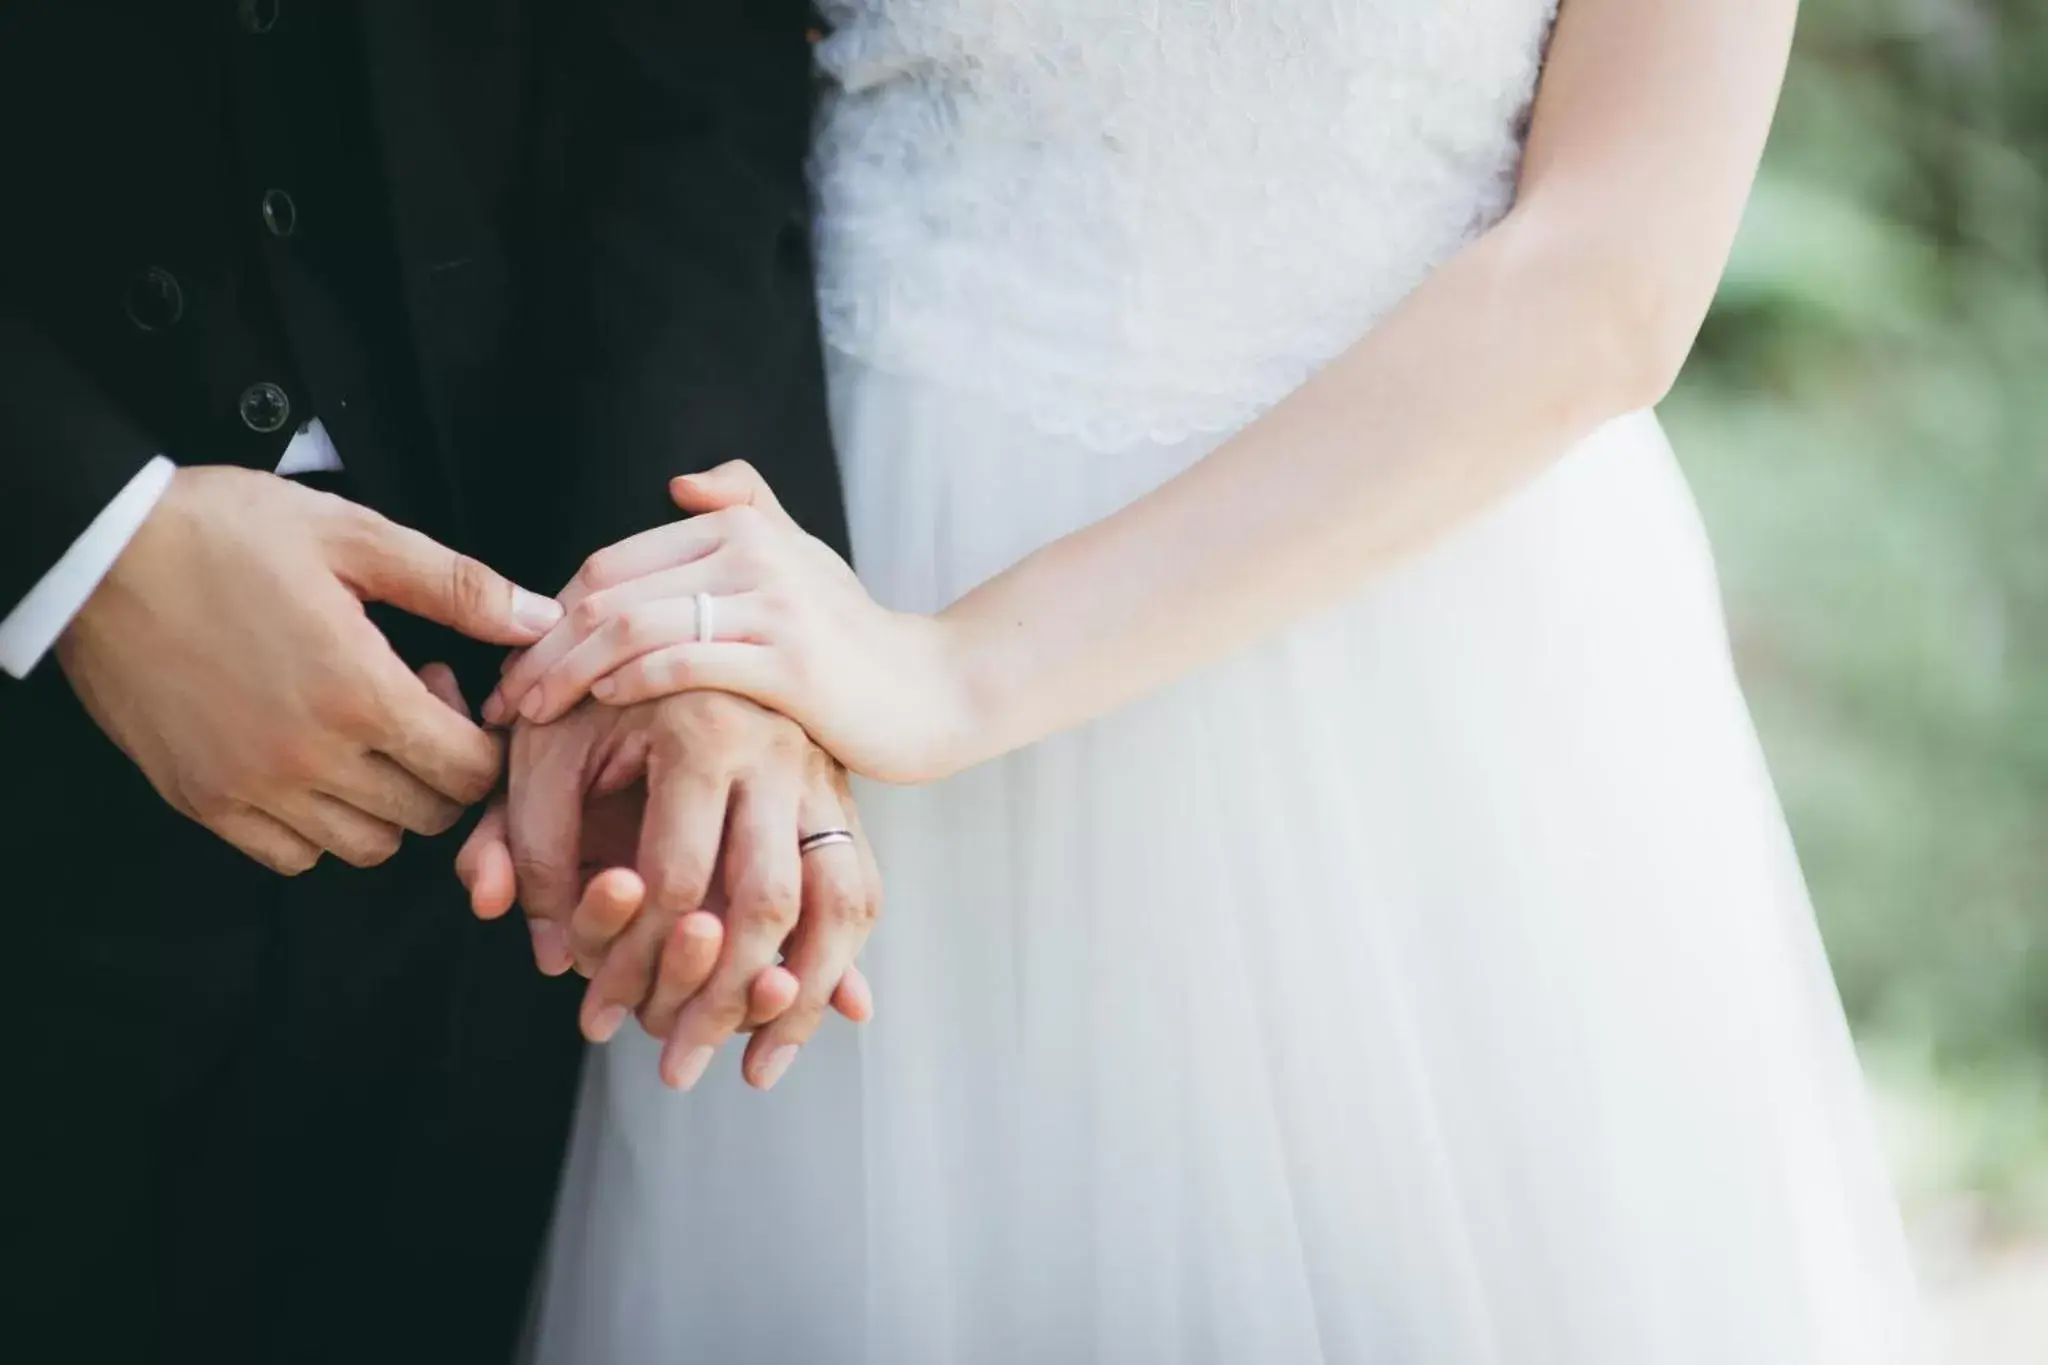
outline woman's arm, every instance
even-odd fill
[[[1601,423],[1660,401],[1685,358],[1716,289],[1765,140],[1789,48],[1795,0],[1565,0],[1540,88],[1516,206],[1498,225],[1442,267],[1363,340],[1261,420],[1143,500],[1038,552],[952,606],[944,616],[971,637],[972,687],[988,740],[999,752],[1101,713],[1279,626],[1343,599],[1538,473]]]
[[[679,483],[678,501],[696,513],[749,502],[616,547],[591,562],[565,599],[572,620],[507,676],[507,698],[545,719],[616,669],[598,695],[622,701],[697,686],[739,691],[796,717],[851,766],[874,775],[916,779],[967,766],[1105,712],[1264,634],[1344,599],[1521,485],[1604,422],[1654,404],[1672,383],[1711,301],[1762,152],[1790,44],[1796,0],[1564,0],[1539,92],[1515,207],[1311,382],[1188,470],[1124,510],[1040,550],[928,621],[855,605],[842,567],[827,567],[813,545],[775,553],[773,527],[794,534],[763,487],[727,470]],[[693,643],[695,592],[720,596],[713,642]]]

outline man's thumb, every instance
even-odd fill
[[[370,513],[366,534],[353,540],[341,569],[361,598],[382,602],[449,627],[478,640],[501,645],[528,645],[538,640],[562,618],[563,610],[556,601],[519,587],[475,559],[460,554],[411,529]]]

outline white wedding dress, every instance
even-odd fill
[[[867,957],[879,1015],[863,1030],[832,1021],[771,1096],[743,1090],[732,1054],[688,1097],[658,1086],[655,1045],[631,1030],[592,1055],[531,1343],[545,1365],[1306,1365],[1885,1365],[1919,1358],[1912,1283],[1840,1006],[1730,661],[1707,542],[1658,424],[1644,413],[1601,430],[1525,491],[1349,604],[1096,723],[933,788],[861,791],[890,895]],[[821,292],[858,568],[885,603],[933,610],[1052,538],[1107,514],[1187,466],[1337,353],[1507,206],[1553,9],[1548,0],[839,0],[820,61],[838,85],[817,144]]]

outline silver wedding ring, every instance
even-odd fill
[[[851,831],[843,829],[832,829],[817,832],[800,838],[798,848],[800,856],[806,855],[818,849],[837,844],[855,844],[855,837]]]
[[[696,626],[698,644],[708,644],[715,640],[715,620],[714,599],[710,593],[700,592],[695,595]]]

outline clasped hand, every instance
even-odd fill
[[[502,741],[472,723],[448,669],[409,670],[363,610],[378,600],[498,645],[535,645],[563,615],[561,606],[370,510],[267,473],[206,466],[183,470],[58,645],[58,659],[81,703],[171,805],[273,870],[296,875],[328,853],[361,867],[389,859],[406,833],[440,834],[498,783]],[[608,1037],[631,1011],[669,1042],[662,1069],[673,1085],[693,1084],[717,1046],[735,1031],[758,1026],[745,1065],[754,1084],[771,1085],[815,1029],[828,1001],[855,1019],[871,1009],[866,984],[852,964],[879,906],[879,881],[863,841],[797,853],[801,833],[859,826],[841,770],[794,722],[733,695],[702,692],[626,707],[585,706],[547,726],[522,724],[512,737],[509,799],[489,812],[461,857],[477,911],[499,916],[523,894],[545,971],[577,966],[593,977],[583,1023],[591,1037]]]
[[[664,1082],[688,1090],[702,1077],[716,1049],[736,1033],[752,1027],[742,1072],[758,1088],[774,1086],[815,1031],[828,1003],[857,1022],[872,1011],[867,985],[853,964],[879,912],[880,882],[840,768],[791,721],[735,696],[698,692],[620,708],[586,704],[545,725],[522,721],[513,731],[507,795],[480,822],[457,861],[477,914],[496,919],[518,899],[528,915],[537,963],[551,975],[575,969],[590,978],[581,1013],[586,1036],[605,1042],[634,1014],[648,1033],[665,1040],[660,1066]],[[833,828],[854,831],[857,840],[799,854],[801,835]]]
[[[926,781],[962,765],[976,727],[959,651],[943,619],[890,611],[873,602],[844,560],[790,519],[756,472],[740,462],[674,481],[671,494],[690,518],[640,534],[593,554],[562,592],[563,620],[539,643],[512,658],[483,711],[487,722],[514,724],[509,800],[484,820],[460,862],[478,914],[495,916],[523,898],[543,971],[579,970],[591,978],[582,1016],[589,1037],[609,1039],[632,1012],[664,1045],[662,1077],[682,1089],[698,1081],[717,1045],[748,1024],[764,1024],[749,1045],[743,1071],[756,1086],[772,1086],[816,1027],[828,998],[851,1018],[867,1017],[867,989],[852,962],[875,919],[880,887],[839,765],[885,780]],[[799,855],[799,836],[843,827],[857,840]]]

